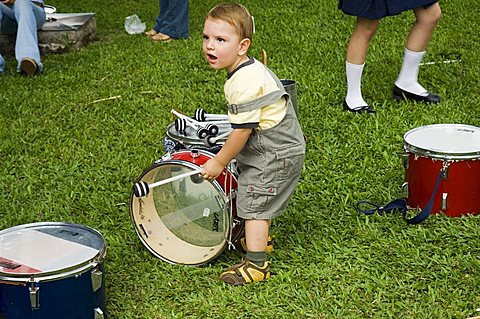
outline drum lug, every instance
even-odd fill
[[[101,270],[96,269],[92,271],[91,275],[91,279],[93,292],[97,291],[102,285],[103,274]]]
[[[445,211],[447,210],[447,201],[448,193],[443,193],[442,196],[442,202],[441,207],[442,205],[442,210]]]
[[[407,154],[403,154],[402,162],[404,169],[408,169],[409,167],[409,155]]]
[[[449,167],[451,163],[452,162],[450,162],[446,160],[444,160],[442,165],[442,169],[441,169],[443,172],[443,179],[446,180],[448,179],[448,175]]]
[[[198,151],[199,150],[193,149],[191,151],[191,157],[194,159],[199,157],[200,155]]]
[[[407,198],[408,198],[408,182],[404,182],[402,185],[402,192],[404,197]]]
[[[39,296],[40,288],[36,286],[32,283],[32,284],[29,288],[29,293],[31,305],[31,308],[35,310],[40,308],[39,300]]]
[[[104,315],[103,311],[99,308],[98,307],[94,309],[94,319],[104,319]]]

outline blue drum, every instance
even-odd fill
[[[0,319],[99,319],[106,318],[104,269],[103,263],[106,253],[106,249],[103,238],[100,233],[93,229],[85,226],[73,224],[48,222],[22,225],[0,231]]]

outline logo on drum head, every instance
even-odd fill
[[[213,216],[213,220],[212,231],[214,231],[218,232],[219,230],[219,223],[220,221],[218,212],[215,212]]]
[[[22,265],[11,262],[5,261],[0,261],[0,267],[7,268],[5,269],[10,269],[12,270],[17,268],[21,266]],[[0,315],[0,319],[2,318]]]

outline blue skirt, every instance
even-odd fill
[[[339,0],[338,8],[348,15],[357,16],[370,19],[380,19],[387,16],[391,16],[399,14],[402,12],[421,7],[427,8],[437,2],[439,0]]]

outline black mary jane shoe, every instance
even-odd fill
[[[367,105],[361,106],[354,109],[351,109],[348,105],[345,99],[343,102],[343,110],[355,113],[364,113],[373,114],[377,112],[371,107]]]
[[[428,103],[436,103],[440,102],[441,98],[439,95],[433,94],[428,92],[428,96],[421,96],[404,90],[394,85],[393,92],[393,98],[398,101],[401,101],[406,99],[409,100]]]

